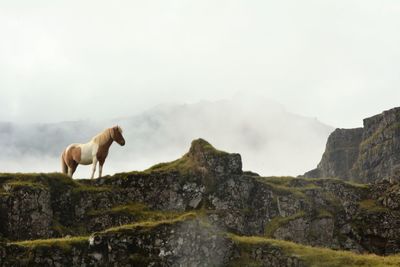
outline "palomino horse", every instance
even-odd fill
[[[91,179],[93,179],[96,169],[97,162],[99,162],[99,177],[103,176],[102,175],[102,169],[110,147],[113,141],[115,141],[122,146],[125,146],[125,141],[122,135],[122,130],[119,126],[115,126],[105,130],[94,137],[87,143],[83,144],[72,144],[67,147],[63,152],[61,156],[62,170],[63,173],[68,174],[71,178],[77,168],[78,164],[88,165],[92,164],[92,172]]]

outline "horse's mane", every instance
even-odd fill
[[[108,141],[110,140],[111,136],[110,132],[110,128],[107,128],[102,132],[93,137],[92,140],[93,141],[100,145],[102,145]]]

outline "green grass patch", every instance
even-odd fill
[[[103,233],[113,232],[117,232],[126,230],[130,230],[136,228],[141,228],[150,229],[158,226],[164,224],[174,224],[180,222],[186,221],[187,220],[194,219],[199,216],[197,213],[193,212],[187,212],[176,217],[168,219],[152,221],[153,220],[147,221],[143,221],[131,224],[124,225],[110,228],[102,232],[105,232]]]
[[[148,169],[144,170],[144,173],[161,172],[171,172],[175,171],[184,174],[190,173],[190,171],[196,168],[196,165],[194,161],[190,158],[188,154],[186,154],[179,159],[169,162],[156,164]]]
[[[171,172],[175,171],[184,174],[190,174],[194,171],[201,171],[201,168],[193,157],[197,152],[197,150],[201,150],[202,152],[206,154],[226,155],[229,153],[222,151],[218,150],[202,138],[192,141],[191,147],[189,152],[185,154],[180,158],[176,160],[170,162],[160,163],[153,166],[143,171],[144,173],[161,172]]]
[[[109,186],[92,186],[83,184],[79,184],[79,186],[74,188],[73,191],[75,193],[92,192],[110,192],[113,188]]]
[[[251,236],[239,236],[228,233],[228,237],[232,239],[238,245],[256,246],[265,244],[275,246],[281,248],[285,255],[290,256],[296,256],[305,263],[306,266],[314,267],[318,267],[322,266],[327,267],[381,267],[400,266],[400,255],[384,256],[378,256],[374,254],[358,254],[347,251],[338,251],[326,248],[321,248],[302,245],[287,241]]]
[[[3,188],[6,190],[13,188],[25,188],[42,189],[46,189],[46,186],[40,183],[35,183],[31,181],[17,180],[13,180],[4,184],[3,183]]]
[[[284,226],[291,221],[305,216],[305,212],[303,211],[301,211],[291,216],[285,217],[278,216],[274,217],[271,221],[266,224],[264,232],[264,235],[268,237],[273,237],[273,235],[277,229]]]
[[[331,212],[330,212],[327,210],[323,209],[319,209],[317,212],[317,214],[316,218],[322,219],[323,218],[332,218],[334,217]]]
[[[281,182],[277,182],[277,181],[274,176],[272,180],[271,177],[256,177],[255,179],[263,184],[268,186],[270,189],[272,191],[279,195],[292,195],[297,198],[307,199],[306,195],[300,190],[299,189],[295,187],[287,186],[287,184],[284,180]]]
[[[86,236],[74,236],[76,237],[64,238],[40,239],[34,240],[23,241],[13,242],[9,244],[12,244],[30,248],[47,247],[56,247],[60,248],[64,250],[70,250],[72,246],[79,245],[86,245],[88,242],[88,237]]]
[[[174,218],[179,216],[183,214],[182,212],[174,211],[168,211],[152,210],[148,208],[145,204],[137,202],[133,202],[135,203],[130,203],[116,206],[108,210],[95,210],[88,213],[89,216],[99,216],[107,214],[112,215],[119,215],[134,216],[136,220],[153,221],[166,220]]]
[[[364,211],[371,213],[375,213],[386,212],[390,211],[389,209],[383,206],[378,204],[375,200],[371,199],[367,199],[359,202],[359,207]]]

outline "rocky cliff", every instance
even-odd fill
[[[400,108],[395,108],[370,118],[364,119],[364,127],[355,129],[336,129],[329,137],[326,145],[326,149],[319,164],[316,169],[306,173],[304,177],[338,177],[347,180],[351,180],[364,183],[374,182],[383,179],[397,179],[398,173],[400,169]]]
[[[217,150],[205,140],[200,139],[193,141],[188,153],[172,162],[158,164],[143,172],[121,173],[93,180],[73,180],[61,174],[0,174],[0,266],[341,266],[375,266],[399,266],[400,256],[361,255],[356,253],[373,253],[383,255],[400,253],[400,185],[395,182],[384,181],[375,185],[356,184],[337,179],[315,179],[284,177],[261,177],[251,172],[243,172],[240,154],[232,154]]]

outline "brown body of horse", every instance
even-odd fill
[[[92,138],[88,143],[82,144],[72,144],[67,147],[63,152],[61,156],[62,172],[72,177],[76,169],[79,164],[87,165],[92,164],[92,173],[91,178],[93,178],[96,170],[97,163],[99,163],[99,178],[102,174],[102,169],[108,154],[109,149],[111,145],[114,141],[123,146],[125,145],[125,141],[122,135],[122,130],[119,126],[115,126],[105,130],[101,133]]]

